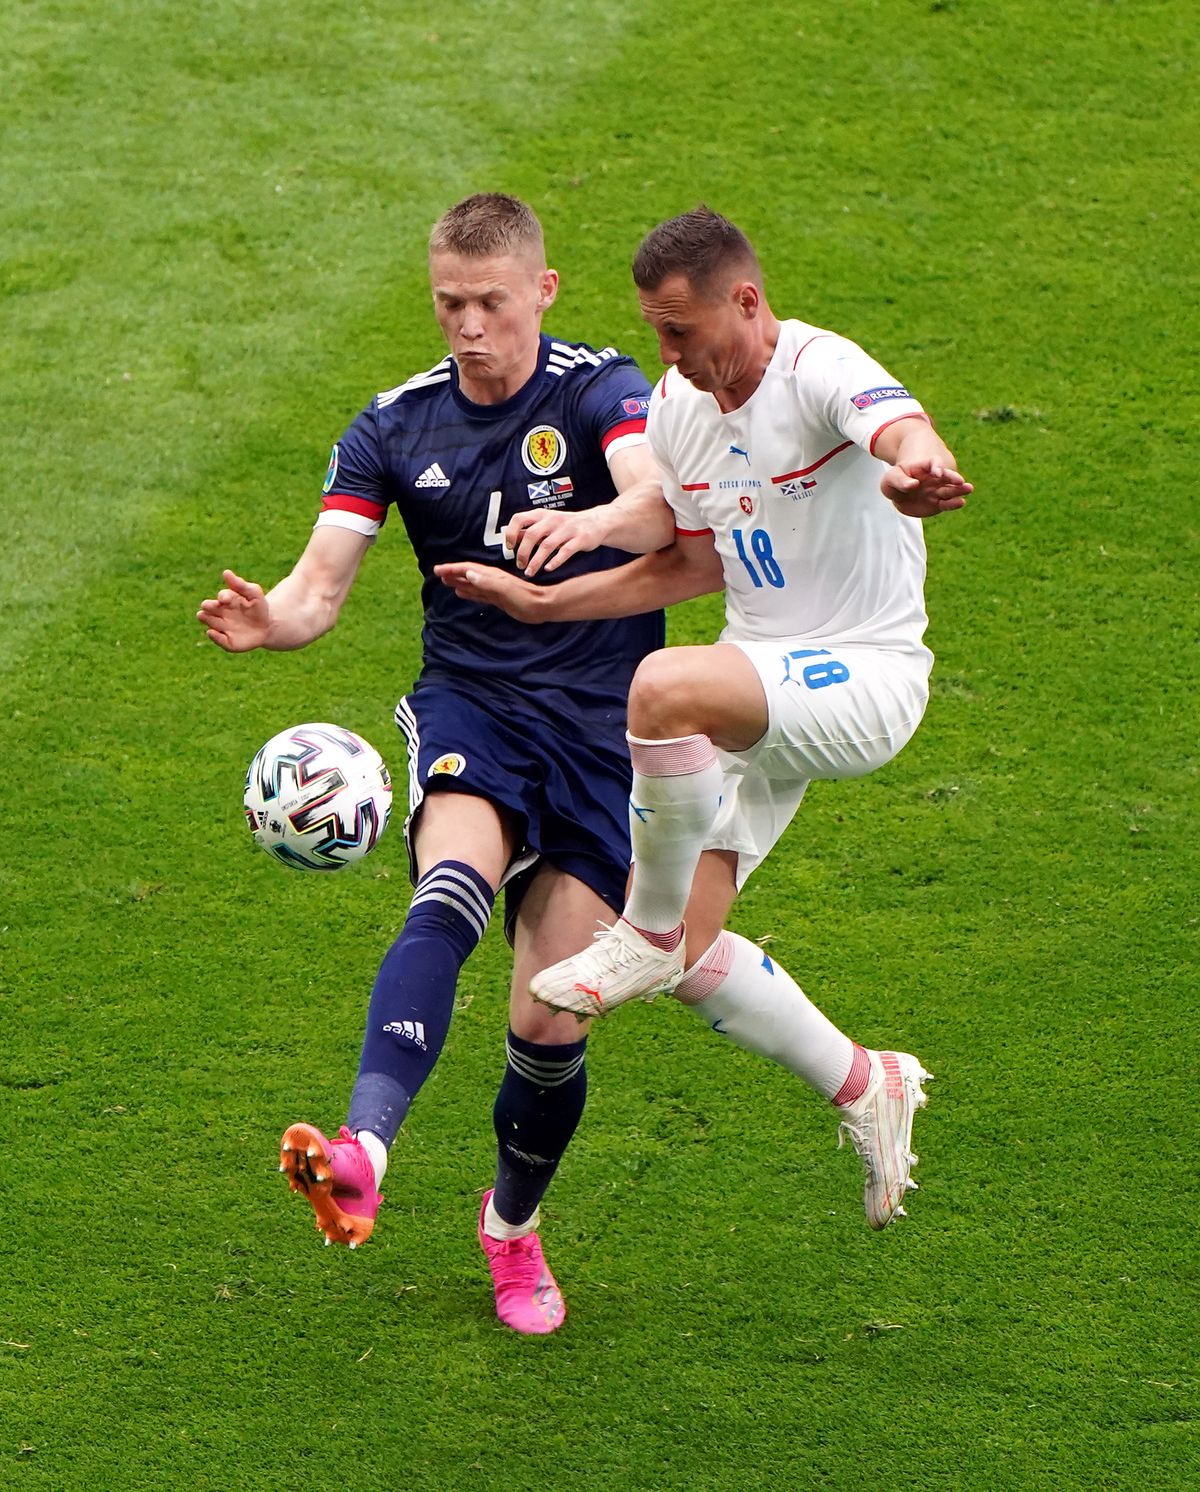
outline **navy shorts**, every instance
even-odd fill
[[[425,795],[432,791],[456,791],[481,797],[512,811],[522,826],[523,841],[505,876],[505,927],[509,937],[521,899],[542,860],[588,884],[615,913],[623,909],[630,858],[628,803],[631,781],[624,716],[587,725],[566,713],[553,720],[517,697],[452,686],[441,681],[421,683],[396,706],[395,719],[405,739],[408,755],[409,813],[404,827],[412,875],[416,879],[411,833]]]

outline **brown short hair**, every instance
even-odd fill
[[[758,259],[746,235],[727,219],[700,203],[695,209],[660,224],[645,237],[635,256],[632,267],[634,281],[639,290],[653,292],[671,275],[682,274],[696,293],[706,296],[718,294],[727,280],[740,276],[752,280],[761,288],[762,278]]]
[[[472,257],[482,257],[511,253],[532,253],[544,261],[544,240],[541,224],[532,209],[518,198],[500,193],[479,193],[462,200],[442,215],[432,229],[429,240],[429,253],[450,252]]]

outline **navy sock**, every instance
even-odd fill
[[[533,1216],[582,1117],[587,1089],[585,1058],[586,1039],[567,1045],[539,1045],[516,1037],[510,1028],[507,1038],[507,1064],[492,1113],[499,1151],[493,1206],[504,1221],[518,1226]]]
[[[383,960],[371,994],[359,1071],[350,1101],[348,1123],[351,1131],[370,1130],[390,1147],[412,1101],[438,1059],[449,1028],[459,970],[484,933],[494,901],[493,889],[477,871],[464,863],[446,860],[429,870],[417,883],[402,931]]]

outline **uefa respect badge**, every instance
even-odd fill
[[[326,475],[322,487],[322,492],[327,495],[332,489],[337,476],[338,468],[339,447],[336,442],[333,446]]]

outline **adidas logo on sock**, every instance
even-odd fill
[[[531,1166],[550,1166],[556,1163],[552,1159],[538,1155],[526,1152],[511,1143],[505,1143],[504,1150],[519,1161]]]
[[[439,463],[435,462],[431,465],[416,479],[415,486],[419,488],[448,488],[451,482],[446,476]]]
[[[385,1033],[406,1039],[410,1041],[422,1050],[427,1050],[424,1023],[408,1020],[403,1020],[386,1024],[383,1029]]]

